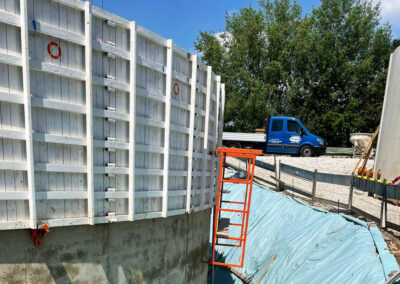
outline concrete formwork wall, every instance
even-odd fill
[[[393,180],[395,178],[400,175],[400,147],[397,147],[396,142],[400,141],[400,126],[399,122],[400,112],[400,79],[399,81],[400,73],[400,48],[397,48],[394,53],[391,54],[386,86],[385,95],[380,124],[380,132],[378,138],[378,142],[374,170],[375,175],[380,169],[382,173],[381,179]]]
[[[81,226],[53,228],[45,237],[43,245],[39,247],[34,247],[27,230],[16,230],[4,231],[0,235],[0,283],[74,283],[78,282],[105,283],[206,283],[207,271],[207,264],[203,262],[207,260],[210,213],[210,209],[194,213],[175,216],[164,219],[143,220],[135,222],[125,222],[92,226],[85,225]]]
[[[102,10],[86,2],[75,0],[0,0],[0,230],[34,228],[45,223],[51,227],[140,220],[184,214],[213,207],[216,161],[214,153],[222,128],[221,115],[223,108],[223,85],[210,66],[205,66],[198,58],[175,45],[172,40],[163,38],[127,20]]]

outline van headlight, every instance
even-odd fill
[[[324,141],[320,139],[316,139],[318,143],[322,146],[324,145]]]

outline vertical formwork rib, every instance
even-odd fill
[[[224,127],[223,121],[224,113],[225,93],[225,85],[221,82],[218,97],[219,95],[218,104],[219,110],[217,119],[216,124],[217,131],[215,135],[218,135],[217,142],[217,146],[215,147],[222,147],[222,141],[223,125]],[[218,172],[216,172],[215,192],[214,196],[214,198],[216,194],[218,189],[218,182],[217,180]],[[220,170],[220,159],[218,159],[217,162],[217,166],[216,171],[218,171],[219,168]],[[214,204],[215,206],[215,201]]]
[[[218,147],[221,147],[222,145],[222,136],[224,124],[224,116],[225,98],[225,85],[223,82],[221,85],[221,112],[219,122],[218,140]]]
[[[193,165],[193,153],[194,135],[195,119],[196,97],[197,72],[197,55],[191,55],[192,64],[192,68],[191,89],[191,94],[190,115],[188,145],[188,171],[186,201],[186,212],[190,213],[191,209],[191,195],[192,183],[193,175],[192,177]]]
[[[129,220],[132,221],[134,220],[134,214],[135,192],[135,134],[136,112],[135,110],[136,106],[136,47],[137,41],[136,22],[132,21],[130,24],[130,83],[129,109],[130,113],[129,128],[129,197],[128,201],[129,203],[128,208]]]
[[[29,42],[28,26],[28,13],[27,0],[20,0],[21,7],[20,7],[21,41],[22,72],[23,81],[24,103],[25,125],[26,158],[27,168],[28,193],[29,199],[29,224],[30,228],[37,228],[35,193],[34,168],[32,133],[31,99],[30,84],[29,50],[28,40]]]
[[[205,121],[205,125],[203,143],[202,175],[201,178],[201,189],[200,206],[200,210],[204,210],[205,188],[205,179],[207,163],[208,151],[208,146],[209,124],[210,112],[211,90],[211,85],[212,81],[211,78],[212,72],[212,68],[211,66],[207,66],[207,79],[206,98]]]
[[[165,117],[164,140],[164,156],[163,179],[162,207],[162,216],[165,217],[167,216],[168,206],[168,192],[169,170],[169,159],[170,137],[170,133],[171,111],[171,95],[172,73],[172,66],[173,46],[173,42],[170,38],[167,41],[167,49],[166,72],[166,87],[165,109]]]
[[[84,14],[85,22],[85,81],[86,103],[86,131],[87,163],[87,170],[88,214],[88,218],[89,224],[94,224],[94,180],[93,165],[94,161],[93,156],[93,110],[92,77],[92,23],[91,4],[89,1],[85,3],[85,16]]]
[[[214,133],[213,146],[216,151],[218,140],[218,129],[219,127],[218,122],[220,102],[221,79],[221,76],[216,76],[217,83],[216,90],[216,100],[215,104],[214,123]],[[216,189],[218,183],[217,182],[217,173],[218,169],[217,166],[219,165],[217,161],[216,163],[216,158],[213,154],[212,161],[212,170],[213,174],[212,178],[212,182],[210,186],[209,200],[209,206],[212,207],[213,205]]]

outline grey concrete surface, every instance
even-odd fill
[[[210,209],[190,214],[165,218],[90,226],[78,226],[54,228],[47,234],[41,247],[34,247],[30,237],[30,230],[0,231],[0,283],[206,283],[207,271],[207,261],[210,220]]]

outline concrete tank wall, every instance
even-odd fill
[[[222,116],[224,97],[224,86],[218,76],[198,58],[175,45],[172,40],[163,38],[127,20],[79,0],[0,0],[0,230],[33,228],[47,223],[50,227],[132,221],[178,215],[213,207],[216,175],[216,158],[214,154],[222,129]]]
[[[207,259],[210,217],[210,209],[186,215],[180,215],[166,218],[142,220],[135,222],[125,222],[108,224],[50,228],[50,232],[45,237],[42,247],[34,247],[30,237],[30,230],[14,230],[0,232],[0,283],[74,283],[78,282],[105,283],[206,283],[207,271]]]

